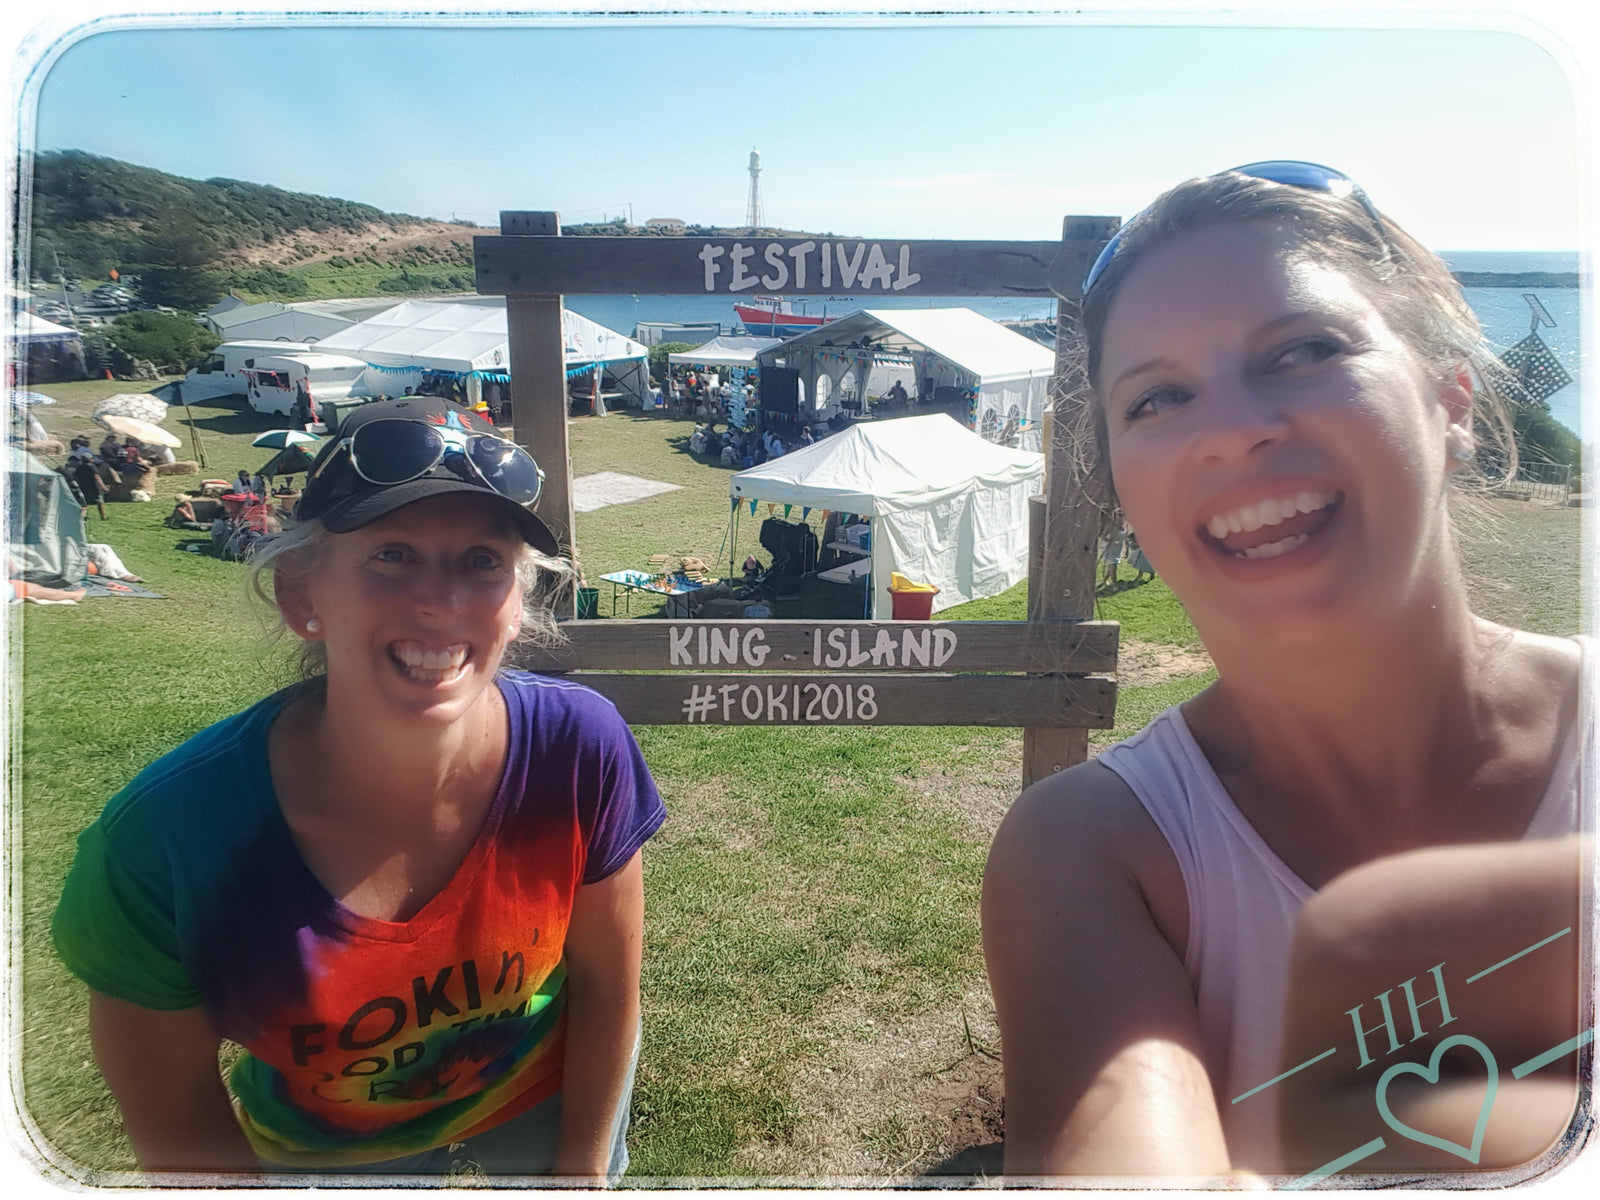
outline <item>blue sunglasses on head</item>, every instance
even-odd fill
[[[515,504],[531,507],[539,500],[545,473],[524,449],[495,435],[442,426],[416,419],[387,417],[364,422],[348,437],[342,439],[310,473],[308,487],[343,453],[359,478],[379,487],[393,486],[420,478],[444,462],[457,475],[464,473],[453,465],[456,456],[471,473],[463,477],[482,484]]]
[[[1362,188],[1340,171],[1318,164],[1294,160],[1269,160],[1231,168],[1231,172],[1270,182],[1312,191],[1324,192],[1339,198],[1350,198],[1355,200],[1382,232],[1382,219]],[[1082,293],[1087,295],[1116,254],[1123,233],[1144,215],[1146,208],[1123,225],[1100,252],[1083,282]]]

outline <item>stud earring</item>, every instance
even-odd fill
[[[308,617],[305,623],[305,627],[308,633],[315,634],[321,631],[322,625],[319,619],[315,617]]]
[[[1475,440],[1470,432],[1460,427],[1454,427],[1447,436],[1447,447],[1449,455],[1454,461],[1463,463],[1471,461],[1476,456]]]

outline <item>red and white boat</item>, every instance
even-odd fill
[[[736,314],[748,333],[753,336],[792,337],[815,329],[838,318],[797,312],[791,302],[775,297],[752,296],[748,300],[733,304]]]

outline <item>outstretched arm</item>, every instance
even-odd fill
[[[257,1172],[261,1167],[234,1115],[218,1066],[219,1040],[200,1007],[173,1012],[152,1010],[90,991],[90,1031],[95,1058],[121,1110],[124,1125],[141,1168],[152,1171]]]
[[[604,1181],[610,1156],[612,1123],[619,1105],[628,1101],[622,1090],[638,1030],[643,911],[642,857],[637,851],[626,865],[602,881],[578,888],[565,943],[568,994],[561,1119],[553,1173]]]
[[[1210,1079],[1202,1063],[1197,1016],[1189,979],[1178,954],[1153,916],[1146,889],[1153,871],[1177,870],[1163,839],[1122,782],[1103,767],[1085,763],[1027,790],[1004,820],[991,849],[984,880],[982,911],[984,949],[1002,1033],[1006,1092],[1006,1170],[1008,1175],[1143,1176],[1216,1176],[1230,1168]]]

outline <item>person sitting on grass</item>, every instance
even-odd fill
[[[595,1184],[620,1176],[640,1026],[639,982],[643,908],[641,848],[665,818],[661,799],[629,729],[610,702],[573,682],[507,669],[507,654],[519,640],[559,641],[551,603],[575,573],[534,509],[543,476],[533,459],[467,410],[427,397],[362,407],[317,456],[292,528],[264,543],[252,566],[255,585],[299,644],[303,680],[204,731],[136,776],[81,837],[52,928],[60,957],[88,985],[93,1048],[143,1170],[417,1177],[558,1175]],[[217,1072],[220,1039],[244,1047],[223,1081]]]
[[[167,523],[170,527],[187,529],[197,531],[206,531],[212,528],[212,524],[200,521],[193,505],[193,498],[186,495],[176,498],[173,512],[169,517]]]
[[[990,852],[982,898],[983,943],[1004,1046],[1007,1175],[1236,1180],[1240,1171],[1312,1181],[1325,1175],[1519,1169],[1582,1138],[1579,1048],[1595,1020],[1579,967],[1591,927],[1580,910],[1580,880],[1590,874],[1577,797],[1593,729],[1593,644],[1517,631],[1472,613],[1451,519],[1451,494],[1480,480],[1479,459],[1516,470],[1509,420],[1494,391],[1506,378],[1446,265],[1374,208],[1348,177],[1316,164],[1272,161],[1180,184],[1123,226],[1087,276],[1081,308],[1084,440],[1149,558],[1184,606],[1218,671],[1216,681],[1127,740],[1028,788],[1003,821]]]

